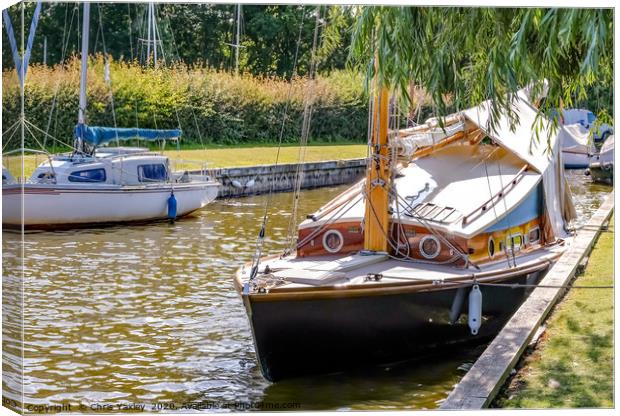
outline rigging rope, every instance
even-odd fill
[[[104,56],[104,66],[107,65],[109,66],[109,60],[106,48],[104,35],[103,30],[102,18],[101,13],[101,6],[99,3],[97,6],[99,21],[99,28],[101,32],[102,47]],[[107,80],[106,80],[109,87],[109,92],[111,107],[112,117],[115,130],[118,127],[116,118],[114,101],[113,92],[111,77]],[[118,132],[115,131],[116,140],[117,146],[120,146],[120,142],[118,136]],[[93,147],[93,155],[95,150],[95,147]]]
[[[287,120],[288,112],[290,104],[292,91],[293,81],[297,71],[297,66],[300,46],[303,29],[303,25],[305,18],[305,5],[303,9],[293,62],[293,66],[291,72],[289,82],[289,87],[287,93],[287,97],[284,109],[280,131],[275,163],[274,167],[278,165],[284,132]],[[262,221],[256,241],[255,247],[255,251],[252,262],[252,266],[250,278],[251,283],[258,272],[258,268],[264,245],[264,239],[268,216],[268,210],[271,204],[274,187],[274,182],[272,179],[270,186],[268,195],[265,203]]]
[[[493,193],[489,175],[488,172],[487,163],[485,158],[483,161],[489,192],[490,197],[493,198]],[[496,204],[491,201],[494,215],[495,217],[496,223],[498,220],[498,216],[496,210]],[[506,254],[506,259],[508,267],[513,267],[513,266],[510,261],[510,257]],[[506,248],[504,243],[504,250],[506,253]],[[515,265],[516,267],[516,262]]]
[[[397,199],[397,204],[399,204],[398,199],[404,202],[405,205],[409,210],[411,217],[419,221],[432,235],[441,240],[451,249],[458,254],[458,256],[462,257],[466,264],[467,265],[471,264],[475,267],[478,268],[477,266],[469,261],[469,256],[460,248],[454,245],[439,231],[434,228],[430,222],[423,218],[417,211],[418,207],[413,207],[412,203],[410,203],[404,199],[396,190],[395,192]]]
[[[18,127],[20,126],[21,118],[18,118],[12,125],[3,132],[2,133],[3,146],[2,149],[3,152],[8,145],[11,139],[14,135],[17,130],[18,132]],[[9,135],[9,137],[8,138],[5,136]]]
[[[289,219],[287,234],[287,239],[288,243],[284,255],[288,255],[290,251],[294,249],[296,237],[297,219],[299,203],[303,178],[303,164],[305,160],[308,140],[311,124],[311,119],[314,101],[314,95],[316,80],[316,54],[321,14],[321,6],[317,6],[317,10],[313,38],[310,67],[308,76],[310,84],[304,100],[304,109],[301,136],[295,178],[295,185],[292,199],[292,213]]]
[[[130,53],[130,58],[133,63],[134,58],[133,47],[132,22],[130,7],[130,3],[127,3],[127,13],[129,20],[129,33]]]
[[[174,47],[174,51],[176,51],[176,57],[178,61],[181,61],[180,53],[177,45],[172,27],[171,21],[168,13],[164,13],[164,18],[167,19],[168,27],[171,35],[172,43]],[[205,147],[202,133],[200,129],[193,105],[189,105],[189,106],[199,138],[202,150],[205,150]],[[191,78],[188,85],[190,92],[187,96],[191,96],[191,91],[192,85]],[[187,71],[189,77],[189,67]],[[179,124],[180,126],[180,119]],[[177,116],[178,119],[178,113]]]
[[[539,288],[562,289],[614,289],[615,285],[573,285],[569,284],[563,285],[539,284],[515,283],[505,283],[483,282],[476,280],[476,275],[465,276],[472,280],[466,281],[434,280],[426,278],[421,278],[392,275],[381,273],[382,278],[401,280],[408,280],[431,283],[434,285],[443,286],[441,285],[452,286],[467,287],[475,285],[493,287],[500,287],[512,289],[525,288]]]
[[[68,30],[67,29],[67,17],[69,5],[67,3],[65,10],[65,20],[63,28],[61,55],[60,65],[62,66],[64,73],[65,67],[65,62],[66,53],[69,43],[71,30],[76,11],[79,7],[79,3],[76,3],[73,10]],[[45,132],[47,134],[49,133],[51,127],[52,119],[54,112],[60,87],[60,83],[61,77],[58,77],[56,84],[51,107],[48,119],[48,123]],[[55,139],[57,129],[58,111],[56,111],[54,135],[49,136]],[[52,150],[55,151],[56,141],[54,139],[52,146]],[[43,143],[46,144],[47,135]],[[66,41],[64,40],[66,35]]]

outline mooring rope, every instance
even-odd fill
[[[457,281],[435,280],[431,280],[427,278],[420,278],[391,275],[387,275],[382,273],[378,273],[381,277],[398,280],[410,280],[422,282],[427,282],[436,286],[452,286],[467,287],[476,285],[494,287],[500,287],[512,289],[525,288],[539,288],[562,289],[614,289],[614,285],[573,285],[569,284],[563,285],[538,284],[504,283],[480,282],[473,274],[470,281]]]

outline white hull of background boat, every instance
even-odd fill
[[[561,144],[564,167],[568,169],[586,169],[591,161],[591,155],[595,153],[595,148],[590,138],[589,129],[578,123],[562,126],[558,134]]]
[[[562,151],[562,156],[565,168],[570,169],[584,169],[588,167],[591,162],[591,157],[588,153],[584,152],[568,151]]]
[[[16,184],[3,186],[2,208],[3,224],[11,226],[18,226],[22,224],[21,208],[22,204],[22,188],[24,212],[23,219],[25,226],[43,226],[106,223],[166,219],[168,212],[168,199],[171,193],[171,186],[121,186],[113,185],[81,186],[75,185],[57,186],[29,184],[23,185]],[[217,197],[219,183],[207,183],[174,185],[174,195],[177,201],[177,218],[186,215],[205,206]]]

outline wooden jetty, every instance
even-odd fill
[[[601,206],[579,232],[569,248],[549,271],[540,283],[541,287],[536,288],[499,333],[439,408],[449,410],[474,410],[489,407],[544,320],[565,291],[564,286],[569,284],[591,251],[601,231],[609,221],[614,208],[614,192],[612,191]]]

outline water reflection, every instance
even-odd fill
[[[109,405],[133,403],[146,404],[145,411],[166,410],[160,403],[174,403],[176,407],[188,402],[247,402],[298,403],[302,409],[388,409],[433,408],[445,397],[480,352],[482,348],[466,348],[459,353],[418,362],[373,368],[355,373],[325,375],[270,384],[261,377],[255,358],[250,330],[242,304],[234,290],[231,277],[238,266],[251,258],[266,196],[259,196],[235,201],[218,201],[196,215],[173,224],[159,224],[52,232],[26,233],[24,243],[25,256],[24,353],[24,394],[26,403],[32,405],[72,404],[71,410],[120,410]],[[3,394],[5,398],[20,398],[19,353],[20,326],[10,325],[21,322],[7,297],[18,300],[20,282],[6,270],[15,266],[17,234],[5,232],[3,241],[4,287],[4,367]],[[266,241],[266,252],[274,252],[283,248],[289,218],[290,194],[276,194],[273,201]],[[569,176],[581,216],[585,217],[600,204],[609,187],[584,185],[582,172],[570,172]],[[339,187],[303,192],[303,214],[312,211],[345,188]]]

